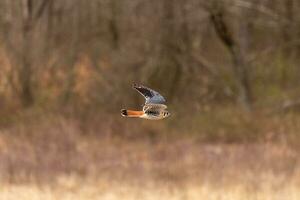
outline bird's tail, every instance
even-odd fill
[[[139,117],[143,115],[145,113],[142,111],[136,111],[123,109],[121,111],[121,115],[127,117]]]

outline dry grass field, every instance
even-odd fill
[[[159,150],[154,150],[149,149],[143,153],[144,149],[139,153],[127,151],[129,153],[139,161],[135,161],[129,158],[115,163],[111,161],[106,161],[96,174],[86,174],[82,175],[72,172],[65,174],[57,175],[51,182],[45,183],[37,181],[32,181],[25,183],[9,183],[5,182],[1,183],[0,194],[1,199],[12,200],[22,199],[27,200],[43,199],[47,200],[62,199],[77,199],[81,200],[94,199],[124,199],[133,200],[144,199],[148,200],[161,199],[200,199],[233,200],[237,199],[241,200],[256,199],[267,200],[280,199],[296,200],[300,198],[300,167],[294,164],[298,158],[295,158],[292,152],[287,152],[283,149],[277,150],[273,146],[271,152],[267,152],[266,148],[261,146],[252,147],[236,146],[237,147],[225,146],[219,147],[214,145],[200,148],[190,153],[179,153],[173,150],[168,151],[172,158],[176,154],[176,160],[170,159],[166,159],[159,161],[155,161],[149,157],[160,155]],[[247,159],[253,148],[258,155]],[[142,154],[146,154],[144,158],[139,158]],[[126,150],[122,148],[118,151]]]
[[[159,199],[182,200],[187,199],[196,200],[200,199],[219,200],[271,200],[282,199],[295,200],[299,199],[300,194],[298,186],[290,182],[283,186],[275,188],[273,182],[278,180],[274,176],[272,177],[265,177],[262,184],[261,182],[258,186],[253,186],[252,184],[236,182],[229,185],[213,185],[206,183],[194,183],[182,184],[171,186],[168,184],[158,184],[154,181],[148,182],[141,184],[115,183],[112,181],[93,181],[93,182],[78,180],[72,177],[64,178],[55,186],[40,186],[32,184],[24,185],[5,185],[0,189],[1,199],[12,200],[20,199],[29,200],[46,199],[44,200],[69,199],[74,199],[85,200],[89,199],[114,200],[121,199],[136,200],[140,199],[151,200]]]
[[[33,123],[26,123],[2,129],[0,135],[0,200],[29,200],[42,199],[46,200],[67,199],[76,199],[80,200],[95,199],[113,200],[118,199],[134,200],[143,199],[147,200],[164,199],[199,200],[197,199],[219,200],[298,200],[300,196],[300,152],[296,146],[283,141],[272,142],[262,141],[239,143],[211,142],[204,142],[193,137],[175,137],[171,135],[142,137],[124,136],[108,134],[104,136],[101,134],[89,133],[74,121],[57,118],[49,122]]]

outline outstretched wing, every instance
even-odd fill
[[[162,95],[161,95],[157,92],[151,89],[141,85],[135,84],[133,84],[133,88],[137,90],[139,93],[143,95],[145,99],[146,99],[145,104],[162,104],[166,102],[166,101]]]

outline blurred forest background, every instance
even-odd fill
[[[300,199],[300,169],[300,132],[300,85],[300,2],[296,0],[160,0],[153,1],[141,0],[66,0],[62,1],[48,0],[0,0],[0,182],[5,185],[0,192],[7,199],[48,199],[65,198],[80,194],[79,199],[118,199],[125,194],[128,199],[185,199],[249,199],[249,195],[255,199]],[[166,97],[171,117],[161,121],[153,121],[121,118],[120,108],[139,109],[144,100],[131,86],[134,82],[153,88]],[[139,183],[146,183],[143,189],[139,189]],[[162,184],[160,190],[154,186]]]

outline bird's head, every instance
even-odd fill
[[[170,112],[169,113],[166,109],[164,112],[163,110],[163,118],[169,117],[171,115]]]

